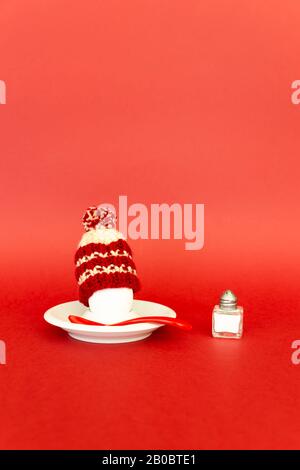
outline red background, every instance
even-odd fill
[[[291,103],[291,82],[299,78],[299,1],[219,0],[202,1],[112,0],[108,2],[61,0],[0,0],[0,79],[7,83],[7,105],[0,105],[1,197],[1,299],[0,338],[7,344],[7,365],[0,367],[0,447],[9,449],[56,448],[129,448],[221,448],[300,448],[300,366],[291,364],[291,341],[300,338],[299,301],[299,186],[300,108]],[[205,247],[199,251],[185,251],[183,241],[131,241],[143,288],[138,298],[157,301],[173,307],[180,316],[194,323],[193,333],[182,333],[165,327],[144,342],[121,345],[98,345],[76,342],[42,320],[45,309],[78,296],[73,271],[73,254],[82,231],[80,220],[85,207],[105,201],[117,204],[119,194],[128,195],[128,203],[205,203]],[[239,341],[211,339],[211,311],[222,289],[233,288],[245,309],[245,337]]]

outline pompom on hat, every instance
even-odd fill
[[[100,207],[92,206],[87,209],[82,219],[85,232],[82,237],[75,255],[75,274],[79,287],[79,301],[88,307],[88,300],[93,293],[101,289],[125,287],[132,289],[134,293],[139,290],[140,284],[133,259],[131,250],[123,235],[115,229],[117,215],[108,207]]]

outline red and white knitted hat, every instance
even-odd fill
[[[123,235],[115,229],[115,215],[109,208],[103,207],[98,208],[94,206],[88,208],[85,213],[83,219],[83,224],[85,231],[82,237],[75,255],[75,274],[79,287],[79,301],[88,307],[88,301],[91,295],[98,290],[109,288],[114,288],[125,287],[130,288],[135,292],[139,290],[140,286],[132,256],[132,252]]]

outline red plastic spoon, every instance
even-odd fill
[[[149,316],[136,318],[109,325],[97,322],[78,316],[73,315],[69,315],[68,318],[71,323],[90,325],[97,326],[121,326],[133,324],[149,322],[152,323],[159,323],[167,325],[176,327],[187,331],[192,329],[192,325],[186,322],[177,320],[177,319],[169,317],[157,316]]]

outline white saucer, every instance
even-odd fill
[[[121,343],[137,341],[144,339],[151,335],[153,331],[164,325],[157,323],[143,323],[121,326],[94,326],[77,324],[71,323],[68,319],[68,315],[75,315],[80,316],[88,309],[78,301],[72,301],[54,306],[45,312],[44,318],[47,322],[64,330],[73,338],[81,341],[97,343]],[[138,300],[133,300],[133,309],[137,317],[146,316],[163,316],[175,318],[177,314],[171,308],[154,302]]]

